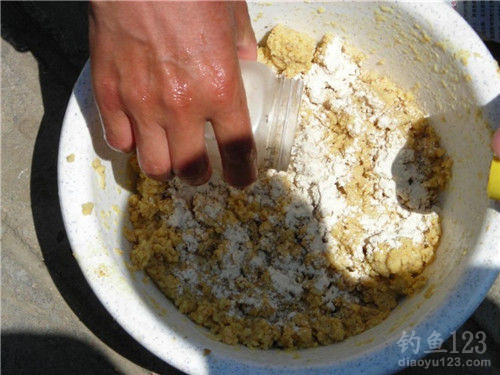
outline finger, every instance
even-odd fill
[[[138,122],[134,120],[133,127],[139,165],[144,173],[150,177],[162,181],[164,181],[171,177],[171,163],[166,133],[162,127],[154,123]]]
[[[257,60],[257,45],[255,35],[251,23],[246,2],[242,1],[233,2],[233,12],[236,25],[237,35],[237,40],[236,42],[238,57],[245,60]]]
[[[171,160],[174,174],[187,183],[196,186],[206,183],[210,179],[211,173],[211,169],[206,148],[204,134],[204,128],[205,120],[201,118],[195,120],[176,117],[171,117],[166,126]]]
[[[222,107],[216,112],[211,120],[221,156],[224,173],[224,179],[231,185],[240,188],[244,187],[255,181],[257,177],[256,154],[256,149],[251,127],[245,96],[240,78],[234,96],[225,107]]]
[[[495,156],[498,158],[500,158],[500,128],[499,130],[498,128],[493,137],[492,144],[493,151]]]
[[[101,117],[105,139],[109,147],[115,150],[130,153],[134,148],[134,139],[132,127],[129,119],[124,112],[120,111],[114,113],[100,110]]]
[[[105,139],[108,145],[113,149],[125,152],[129,152],[133,150],[134,144],[134,138],[131,123],[127,115],[121,109],[121,102],[116,89],[115,80],[103,78],[103,74],[98,74],[95,68],[92,75],[92,84],[103,128]]]

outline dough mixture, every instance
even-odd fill
[[[329,344],[360,333],[385,319],[401,297],[415,292],[426,282],[422,272],[433,259],[441,234],[437,196],[450,178],[451,162],[411,93],[404,92],[387,79],[364,70],[362,64],[363,56],[338,37],[327,34],[318,45],[309,37],[282,26],[276,26],[259,49],[259,59],[273,66],[277,73],[303,77],[305,85],[300,121],[287,172],[262,168],[258,182],[242,191],[228,187],[217,173],[205,186],[192,188],[175,178],[164,184],[143,176],[134,159],[132,164],[138,173],[137,192],[129,200],[129,212],[133,228],[125,234],[134,245],[131,257],[134,269],[143,269],[181,312],[208,329],[223,342],[257,348],[303,348]]]

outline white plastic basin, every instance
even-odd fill
[[[65,225],[75,257],[93,290],[110,313],[136,340],[165,361],[189,373],[203,374],[274,373],[357,373],[381,373],[397,370],[400,358],[422,356],[427,337],[435,330],[445,337],[462,324],[482,300],[495,279],[500,267],[500,214],[497,206],[486,197],[485,189],[491,155],[489,144],[492,126],[499,123],[498,108],[500,89],[498,66],[473,30],[446,4],[386,4],[382,8],[376,3],[327,3],[323,4],[279,3],[268,5],[252,3],[250,9],[257,37],[261,37],[275,25],[281,23],[319,38],[327,31],[345,36],[351,43],[370,55],[367,63],[407,89],[420,85],[417,97],[430,118],[454,162],[452,180],[442,199],[443,234],[435,262],[428,267],[429,284],[419,293],[404,300],[383,323],[359,335],[336,344],[292,353],[278,350],[262,351],[226,345],[212,339],[204,329],[194,324],[174,307],[141,273],[131,274],[126,266],[131,245],[122,237],[122,226],[126,225],[127,185],[127,156],[108,149],[104,143],[91,90],[89,66],[85,66],[75,87],[64,120],[59,149],[59,192]],[[397,343],[403,330],[414,332],[423,339],[420,353],[402,352]],[[102,189],[91,163],[97,156],[105,167],[106,187]],[[92,215],[83,216],[81,204],[92,201],[95,205]],[[72,164],[65,159],[70,154],[76,154]],[[211,349],[211,355],[203,356],[203,348]],[[113,208],[114,204],[120,208],[119,214]],[[384,65],[375,65],[382,59]]]

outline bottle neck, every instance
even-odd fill
[[[278,76],[266,65],[252,61],[240,61],[241,72],[244,85],[253,133],[257,148],[259,168],[270,168],[280,170],[287,170],[291,155],[291,151],[298,122],[303,88],[303,81],[299,79],[290,79],[283,76]],[[210,160],[213,168],[218,170],[222,167],[215,137],[211,125],[207,123],[205,131],[205,139]]]
[[[252,61],[240,61],[240,64],[254,136],[257,146],[258,157],[260,167],[286,170],[289,164],[293,142],[297,125],[303,88],[303,81],[299,79],[290,79],[283,76],[278,76],[266,65]]]
[[[264,158],[269,161],[269,167],[279,170],[287,170],[290,160],[292,147],[299,118],[299,114],[303,87],[303,81],[298,79],[290,79],[283,76],[279,76],[276,94],[273,99],[273,104],[268,115],[268,124],[267,128],[268,132],[266,142]]]

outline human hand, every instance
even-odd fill
[[[256,43],[245,2],[107,2],[91,1],[89,16],[89,33],[93,90],[103,123],[106,140],[112,148],[126,152],[136,149],[140,166],[148,176],[166,181],[173,173],[191,185],[203,184],[210,178],[211,172],[204,139],[205,121],[211,120],[219,147],[226,181],[235,187],[244,187],[256,179],[256,153],[238,59],[256,59]]]
[[[495,156],[500,159],[500,128],[495,131],[492,141],[492,148]]]
[[[500,203],[500,127],[495,133],[492,140],[492,148],[494,153],[494,157],[491,163],[490,170],[489,178],[487,188],[488,195],[490,198],[498,200]]]

